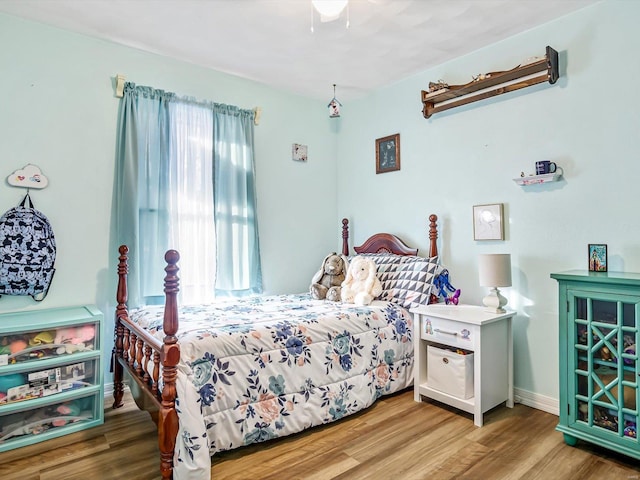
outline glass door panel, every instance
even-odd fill
[[[599,428],[627,438],[636,438],[636,421],[638,417],[637,356],[635,347],[638,337],[636,319],[639,308],[638,298],[632,297],[586,294],[572,292],[569,296],[569,316],[574,320],[570,327],[569,338],[573,339],[573,353],[569,352],[570,368],[575,374],[575,381],[569,389],[569,401],[574,402],[575,421],[584,422],[586,426]]]

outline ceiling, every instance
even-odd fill
[[[330,99],[333,95],[333,83],[337,84],[336,95],[341,101],[361,97],[374,90],[544,23],[594,3],[599,0],[350,0],[348,9],[350,26],[346,29],[347,11],[331,23],[321,23],[319,15],[312,11],[310,0],[0,0],[0,12],[24,18],[181,60],[260,82],[290,92],[311,98]],[[540,52],[524,52],[533,55]]]

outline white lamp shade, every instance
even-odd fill
[[[510,254],[481,254],[479,257],[479,282],[480,286],[491,287],[508,287],[512,285]]]

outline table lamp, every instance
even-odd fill
[[[486,310],[495,313],[505,313],[506,311],[503,307],[507,304],[507,300],[504,296],[500,294],[498,287],[507,287],[512,286],[510,254],[481,254],[479,257],[479,280],[480,286],[491,287],[491,292],[483,298],[483,304],[487,307]]]

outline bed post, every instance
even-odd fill
[[[429,217],[429,237],[430,243],[429,252],[429,256],[433,257],[438,255],[437,242],[438,235],[437,228],[437,215],[431,214]]]
[[[128,294],[127,289],[128,263],[128,253],[129,249],[125,244],[119,247],[118,280],[116,297],[117,303],[115,317],[115,340],[114,351],[112,354],[112,364],[114,375],[114,402],[112,408],[120,408],[123,404],[122,400],[124,391],[123,386],[123,368],[118,359],[122,357],[123,353],[123,343],[124,329],[119,318],[128,316],[127,307]]]
[[[429,239],[430,243],[429,250],[429,256],[432,257],[438,256],[437,241],[438,236],[437,225],[437,215],[431,214],[429,217]],[[438,303],[440,298],[432,292],[428,303],[433,304]]]
[[[343,217],[342,222],[342,237],[343,241],[342,248],[342,254],[346,256],[349,256],[349,249],[348,240],[349,236],[348,225],[348,219]]]
[[[177,366],[180,356],[180,350],[177,342],[178,318],[177,297],[179,280],[177,274],[179,267],[176,265],[179,259],[179,253],[174,250],[168,250],[165,255],[166,266],[165,270],[166,274],[164,282],[165,304],[163,329],[165,334],[161,355],[161,360],[163,367],[163,380],[162,399],[158,419],[158,433],[159,447],[161,454],[161,464],[160,468],[163,479],[171,479],[173,472],[173,461],[174,451],[178,429],[178,419],[175,407]]]

